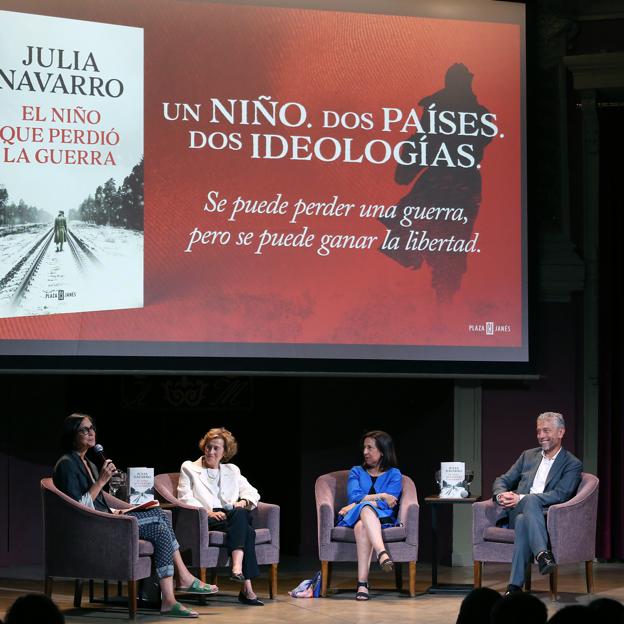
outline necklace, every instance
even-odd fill
[[[209,479],[216,480],[219,476],[220,472],[218,468],[216,469],[206,468],[207,475]]]

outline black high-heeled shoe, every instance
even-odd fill
[[[359,601],[366,601],[370,599],[370,596],[368,591],[366,592],[360,591],[356,591],[355,599]],[[364,588],[368,589],[368,582],[364,581],[358,581],[357,584],[357,588],[362,587],[366,587]]]
[[[381,568],[385,572],[389,572],[393,571],[394,567],[394,563],[388,552],[386,550],[382,550],[377,556],[378,562]],[[381,562],[381,557],[386,554],[386,558]]]

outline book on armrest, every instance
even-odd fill
[[[133,506],[129,508],[123,509],[119,509],[117,513],[122,514],[126,514],[133,511],[138,511],[150,509],[161,506],[160,505],[158,500],[152,500],[141,504]]]

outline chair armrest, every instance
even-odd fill
[[[139,531],[137,519],[131,516],[117,515],[92,510],[77,503],[66,503],[59,499],[48,504],[45,521],[46,568],[51,576],[74,576],[78,578],[109,578],[129,579],[134,578],[134,568],[139,560]]]
[[[209,524],[208,511],[202,507],[197,507],[180,503],[172,507],[174,522],[174,531],[181,550],[185,550],[190,549],[194,554],[209,547]]]
[[[280,542],[280,507],[274,504],[259,502],[257,507],[251,512],[252,520],[252,524],[254,528],[268,528],[271,535],[271,544],[279,548]]]
[[[495,526],[497,521],[505,514],[505,509],[490,499],[489,500],[476,502],[472,505],[473,515],[473,544],[478,544],[483,542],[483,534],[485,529],[489,527]]]
[[[335,494],[325,481],[323,477],[319,477],[316,482],[315,487],[315,493],[317,512],[318,544],[330,544],[331,531],[334,526],[335,516]]]
[[[562,563],[593,560],[595,556],[597,506],[598,490],[596,489],[584,497],[576,496],[565,502],[550,506],[547,513],[547,528],[553,552],[557,561]]]
[[[321,503],[317,508],[318,538],[319,546],[322,544],[329,544],[331,540],[331,531],[334,526],[334,511],[333,507],[326,503]]]
[[[398,518],[399,522],[406,528],[406,542],[411,545],[418,546],[419,524],[419,505],[417,501],[403,501],[400,506]]]

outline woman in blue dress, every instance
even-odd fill
[[[339,519],[337,526],[354,527],[358,561],[358,578],[356,600],[369,600],[368,579],[371,558],[373,551],[382,570],[389,572],[393,570],[394,563],[384,546],[382,528],[398,526],[397,514],[402,488],[402,476],[397,467],[397,459],[392,438],[388,433],[376,430],[366,433],[363,437],[363,465],[351,468],[347,484],[347,496],[349,504],[339,510]]]

